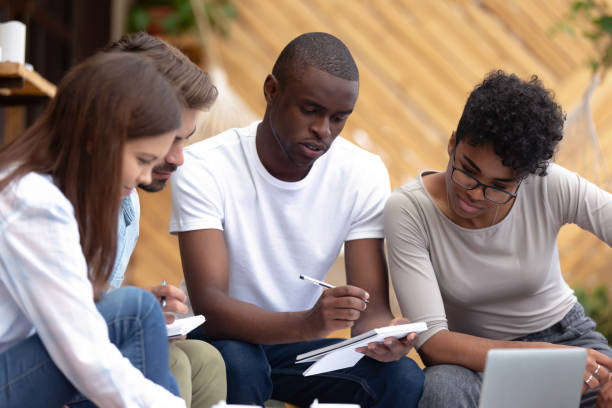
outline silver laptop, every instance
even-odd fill
[[[480,398],[479,408],[575,408],[579,406],[586,362],[586,349],[493,349],[488,352]]]

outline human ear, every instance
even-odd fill
[[[455,148],[456,138],[456,131],[453,131],[451,135],[451,137],[448,142],[447,149],[449,156],[451,155],[454,148]]]
[[[264,82],[264,86],[263,88],[264,92],[264,96],[267,104],[271,103],[277,95],[279,91],[279,85],[278,81],[273,74],[269,74],[266,78]]]

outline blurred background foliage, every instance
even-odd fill
[[[575,293],[578,299],[585,309],[585,313],[593,319],[597,324],[597,330],[605,336],[610,343],[612,340],[612,305],[609,296],[607,287],[603,286],[598,286],[593,289],[588,291],[583,288],[575,288]]]
[[[128,14],[128,32],[146,31],[153,35],[177,35],[195,29],[196,23],[192,6],[192,1],[198,1],[203,4],[209,27],[214,31],[222,35],[227,35],[229,25],[237,16],[237,8],[231,0],[137,0],[132,5]]]
[[[583,1],[576,1],[570,4],[570,10],[566,18],[553,27],[553,32],[562,31],[574,36],[578,33],[592,42],[598,53],[589,59],[589,64],[594,74],[598,74],[603,78],[608,69],[612,66],[612,13],[607,3],[602,0],[587,0]]]

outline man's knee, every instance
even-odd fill
[[[425,369],[425,379],[422,397],[419,403],[419,408],[431,408],[445,406],[452,406],[460,408],[477,407],[479,398],[481,383],[481,376],[477,373],[465,367],[454,365],[434,365]]]
[[[187,372],[189,378],[191,375],[191,366],[189,357],[178,347],[174,344],[169,344],[169,362],[170,368],[172,372]]]
[[[211,343],[220,353],[225,363],[228,375],[235,374],[252,376],[262,376],[270,378],[271,370],[266,357],[260,345],[245,342],[230,340],[212,341]]]
[[[386,363],[380,365],[381,369],[379,374],[383,379],[382,383],[384,387],[382,394],[379,394],[379,399],[386,404],[395,404],[401,401],[403,406],[416,406],[422,393],[424,381],[424,374],[421,368],[410,358],[405,357],[397,361]]]
[[[173,343],[169,345],[169,361],[170,371],[174,377],[179,388],[180,396],[187,401],[190,402],[192,393],[192,369],[189,357],[178,347]]]
[[[245,342],[230,340],[211,341],[211,343],[221,354],[225,363],[227,378],[227,386],[228,402],[237,403],[250,403],[263,404],[263,402],[270,398],[272,391],[271,369],[266,356],[261,346]]]
[[[207,376],[214,376],[216,379],[222,377],[225,382],[225,372],[226,370],[225,363],[221,354],[215,347],[208,343],[203,341],[189,340],[182,340],[175,343],[188,357],[190,362],[194,377],[201,373]]]
[[[195,406],[210,406],[221,400],[227,400],[226,368],[224,361],[219,351],[211,345],[203,341],[197,340],[181,340],[172,344],[182,350],[189,360],[191,367],[191,377],[193,393],[193,401],[195,401]]]

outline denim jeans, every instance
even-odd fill
[[[145,377],[178,395],[176,382],[169,372],[167,338],[164,318],[158,303],[153,295],[145,291],[131,287],[126,287],[109,292],[97,304],[98,310],[107,322],[110,340],[133,365],[142,371]],[[15,407],[59,407],[78,396],[78,392],[55,365],[48,354],[38,335],[33,335],[0,354],[0,406],[4,408]],[[89,401],[85,401],[83,406],[94,406]]]
[[[296,355],[343,340],[341,339],[321,339],[315,341],[265,346],[231,340],[208,341],[220,351],[226,363],[228,386],[228,403],[261,405],[270,398],[301,406],[309,406],[316,397],[322,403],[355,403],[363,407],[416,407],[422,390],[423,382],[423,372],[414,361],[406,357],[394,362],[383,363],[364,357],[353,367],[312,376],[304,377],[303,373],[311,364],[307,363],[295,364]],[[190,338],[204,339],[200,330],[191,333]]]
[[[425,385],[422,398],[419,403],[419,408],[436,408],[448,406],[466,408],[474,408],[478,406],[482,381],[482,373],[473,371],[462,366],[441,364],[428,367],[425,371]],[[612,358],[612,351],[605,337],[595,330],[596,323],[584,314],[584,310],[580,303],[576,303],[563,319],[549,328],[520,338],[515,340],[529,342],[545,342],[594,349]],[[594,407],[597,400],[598,390],[591,390],[582,395],[580,407]]]

